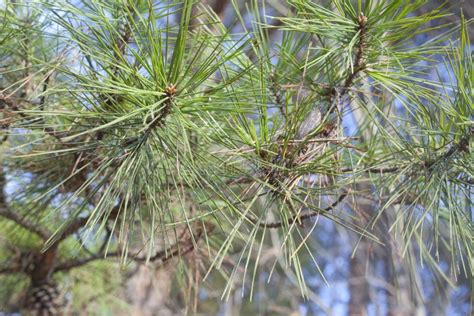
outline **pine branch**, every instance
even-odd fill
[[[32,116],[23,112],[23,107],[22,103],[26,103],[34,106],[36,105],[26,100],[21,100],[11,95],[5,95],[0,91],[0,110],[8,108],[15,114],[19,115],[21,119],[25,120],[29,119],[30,121],[27,123],[32,123],[42,119],[43,118],[33,117]],[[54,128],[47,126],[43,126],[42,129],[46,134],[51,136],[61,142],[62,142],[62,137],[67,136],[62,132],[57,132]],[[48,75],[45,80],[43,88],[43,94],[48,87],[50,75]],[[40,109],[43,110],[45,105],[45,96],[43,95],[40,99]]]
[[[72,221],[62,230],[59,233],[52,241],[51,246],[58,244],[70,236],[78,232],[81,228],[85,227],[92,217],[90,215],[85,217],[81,217],[77,218]],[[115,206],[111,211],[106,220],[115,220],[119,214],[119,206]]]
[[[157,128],[162,126],[166,118],[171,111],[173,99],[177,92],[176,86],[172,84],[169,84],[165,89],[164,94],[165,99],[163,108],[160,111],[156,118],[150,120],[149,124],[146,129],[144,133],[146,135],[147,135],[152,131]]]
[[[23,216],[16,212],[10,209],[7,204],[5,195],[3,190],[6,183],[2,165],[0,165],[0,216],[15,222],[15,223],[31,232],[35,233],[44,240],[46,240],[51,236],[50,232],[36,223],[29,220]]]
[[[272,73],[269,78],[270,82],[270,91],[272,92],[275,103],[277,106],[280,112],[281,116],[285,118],[287,117],[286,108],[284,101],[282,97],[281,87],[279,83],[278,82],[278,78],[276,78],[276,73]]]
[[[382,174],[387,173],[394,173],[398,172],[403,169],[402,168],[393,166],[395,167],[375,167],[361,168],[345,167],[340,169],[341,174],[342,173],[357,173],[359,172],[376,173]]]
[[[183,256],[188,253],[194,250],[195,244],[202,238],[206,228],[200,228],[195,235],[188,234],[187,238],[183,241],[179,241],[174,245],[173,245],[168,248],[157,253],[148,260],[154,262],[160,260],[164,262],[176,256]],[[211,233],[214,228],[214,226],[210,224],[207,224],[207,233]],[[133,260],[140,261],[146,261],[146,258],[136,258]]]
[[[49,231],[42,227],[38,225],[38,223],[29,220],[17,213],[10,209],[4,204],[0,200],[0,216],[15,222],[15,223],[31,232],[36,234],[44,240],[46,240],[52,235]]]
[[[432,160],[426,160],[421,162],[417,164],[411,164],[411,168],[416,175],[418,171],[431,170],[438,164],[454,157],[460,153],[470,153],[469,140],[472,136],[472,131],[467,135],[463,136],[459,141],[451,145],[448,150],[441,154],[436,158]],[[407,166],[389,166],[385,167],[373,167],[361,168],[345,167],[340,169],[340,172],[345,173],[357,173],[359,172],[376,173],[382,174],[387,173],[396,173],[401,171],[407,168]]]
[[[4,274],[8,275],[16,273],[18,273],[22,272],[21,266],[17,265],[18,264],[14,264],[10,266],[0,266],[0,275]]]
[[[247,217],[252,223],[261,227],[266,228],[279,228],[285,226],[289,226],[296,222],[304,221],[304,220],[312,218],[322,213],[331,211],[341,203],[349,193],[345,190],[338,198],[337,200],[327,207],[318,211],[310,211],[303,214],[295,215],[286,221],[272,222],[261,222],[253,218]]]
[[[195,246],[204,235],[205,228],[201,228],[194,236],[188,235],[186,239],[177,242],[164,250],[159,251],[148,259],[145,257],[139,257],[138,254],[130,256],[131,260],[138,262],[159,262],[163,264],[175,257],[182,257],[194,250]],[[99,253],[89,257],[88,258],[76,259],[60,263],[54,268],[54,272],[65,271],[82,266],[94,261],[120,257],[124,254],[120,252],[107,253],[100,251]],[[210,224],[207,224],[207,234],[213,231],[214,226]]]
[[[343,81],[342,86],[334,86],[328,90],[330,92],[327,96],[329,100],[333,105],[331,109],[329,109],[329,114],[335,111],[340,112],[339,108],[341,100],[346,94],[348,94],[353,85],[355,80],[360,73],[365,69],[365,53],[367,45],[367,25],[368,21],[367,17],[362,14],[357,18],[358,26],[357,30],[358,32],[358,39],[356,47],[356,53],[354,57],[353,66],[347,70],[348,75]]]
[[[71,270],[71,269],[80,267],[85,265],[91,262],[100,260],[104,260],[112,258],[117,258],[123,255],[119,252],[112,252],[107,254],[103,253],[99,253],[94,255],[87,258],[75,259],[60,263],[54,268],[54,272],[62,272]]]
[[[350,72],[350,75],[346,78],[342,87],[342,93],[346,93],[350,89],[353,84],[355,79],[360,72],[364,69],[365,65],[365,57],[364,57],[367,44],[367,25],[368,21],[367,17],[362,14],[358,16],[358,40],[357,49],[353,64],[353,68]]]

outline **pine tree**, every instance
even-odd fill
[[[472,21],[463,18],[450,26],[438,23],[450,14],[446,5],[425,10],[428,0],[309,1],[305,0],[233,2],[227,9],[217,1],[212,6],[194,1],[111,0],[75,1],[7,1],[1,8],[0,57],[0,188],[0,310],[19,310],[38,315],[58,315],[66,313],[133,313],[134,305],[153,293],[162,306],[150,305],[156,314],[215,313],[217,307],[198,303],[198,298],[218,290],[225,302],[234,301],[240,287],[246,302],[240,312],[270,312],[286,314],[299,306],[299,298],[310,300],[325,314],[326,299],[318,297],[309,281],[316,273],[320,284],[326,282],[325,261],[350,248],[347,311],[351,315],[365,315],[371,302],[383,296],[388,315],[431,314],[436,307],[427,305],[425,289],[431,285],[438,290],[439,302],[450,301],[449,288],[472,282],[472,204],[474,160],[472,155],[474,70],[468,31]],[[140,293],[132,286],[161,277],[160,291]],[[263,311],[257,300],[273,302]],[[157,269],[147,274],[142,270],[145,265]],[[280,294],[276,299],[267,298],[265,293]],[[381,279],[386,285],[373,284]],[[372,293],[383,288],[384,294]]]

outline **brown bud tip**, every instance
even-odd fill
[[[366,16],[362,13],[358,16],[358,22],[360,27],[362,27],[366,26],[368,20]]]
[[[176,86],[174,84],[170,84],[166,86],[165,90],[165,94],[169,97],[170,97],[174,96],[177,92]]]

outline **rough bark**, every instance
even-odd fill
[[[350,261],[349,280],[348,279],[350,296],[349,307],[349,315],[354,316],[363,316],[367,315],[367,311],[366,307],[370,300],[369,284],[367,278],[367,273],[370,261],[369,258],[369,252],[370,242],[364,238],[360,242],[357,246],[357,249],[354,256]],[[357,224],[364,227],[374,212],[372,203],[371,202],[361,198],[356,198],[352,200],[351,206],[359,219],[360,219]],[[357,189],[362,190],[359,186]]]
[[[349,315],[354,316],[363,316],[367,315],[366,305],[370,302],[369,285],[366,276],[368,255],[367,242],[363,241],[358,247],[358,249],[354,257],[350,262],[350,268],[349,289],[350,293],[349,310]]]

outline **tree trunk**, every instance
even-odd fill
[[[350,293],[349,310],[349,315],[354,316],[363,316],[367,315],[366,306],[370,302],[369,289],[369,285],[366,276],[366,269],[368,262],[367,241],[361,241],[354,257],[350,262],[350,268],[349,289]]]

